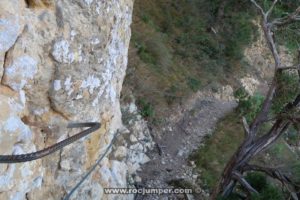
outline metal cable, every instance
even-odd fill
[[[116,139],[119,132],[117,131],[114,136],[111,142],[108,147],[107,147],[105,151],[99,158],[93,166],[83,177],[76,185],[66,196],[64,199],[65,200],[69,200],[72,195],[80,186],[88,177],[96,168],[100,163],[109,151],[114,143]]]
[[[96,122],[90,122],[86,123],[69,123],[67,127],[68,128],[74,128],[91,127],[79,133],[64,140],[44,149],[36,152],[26,154],[12,155],[0,155],[0,163],[17,163],[30,161],[38,159],[46,156],[53,153],[58,150],[59,150],[72,143],[80,139],[97,130],[100,128],[101,124]]]

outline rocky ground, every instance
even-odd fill
[[[172,114],[168,120],[168,122],[158,129],[154,128],[151,132],[157,146],[149,153],[150,161],[143,165],[141,170],[138,174],[141,178],[139,183],[137,183],[137,187],[156,188],[169,188],[173,186],[178,188],[178,185],[183,185],[190,184],[195,186],[195,183],[199,177],[199,173],[194,170],[195,166],[194,162],[189,160],[188,158],[191,153],[200,146],[205,136],[211,134],[218,120],[234,109],[237,104],[234,100],[226,100],[205,95],[202,93],[197,93],[185,106],[184,108],[178,108],[177,113]],[[145,196],[139,195],[135,198],[139,200],[170,199],[194,199],[205,198],[208,194],[200,188],[196,188],[201,193],[194,196],[190,195],[186,196],[174,195],[169,194],[164,196],[160,195],[149,195]]]

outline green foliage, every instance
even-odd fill
[[[260,192],[264,189],[267,184],[267,180],[265,175],[261,173],[255,172],[251,173],[248,173],[245,178],[251,185],[253,187],[259,192]]]
[[[140,112],[140,113],[144,118],[151,119],[155,116],[155,114],[153,106],[151,105],[152,104],[143,99],[141,99],[137,101],[138,106],[139,106],[141,111]]]
[[[277,187],[268,182],[266,176],[261,173],[255,172],[251,172],[253,173],[248,173],[246,177],[245,177],[249,184],[259,192],[259,194],[252,194],[251,199],[252,200],[281,200],[285,199],[284,196],[284,195],[281,190]],[[229,197],[225,198],[217,198],[220,200],[240,200],[241,198],[234,194],[231,194]]]
[[[152,64],[154,65],[156,64],[156,60],[152,54],[151,56],[151,53],[146,48],[145,44],[140,44],[136,43],[136,46],[138,50],[138,54],[141,59],[142,60],[146,63]]]
[[[137,38],[135,44],[136,49],[137,47],[139,57],[140,57],[142,61],[149,64],[157,69],[162,69],[158,71],[161,72],[173,64],[172,59],[172,54],[171,54],[169,49],[166,45],[164,40],[165,36],[163,34],[157,33],[150,33],[146,41],[138,37]]]
[[[289,169],[292,174],[293,174],[293,178],[295,182],[299,184],[300,182],[300,162],[298,159],[297,161],[293,163],[290,167],[290,169]]]
[[[279,188],[276,187],[271,185],[267,185],[262,191],[260,194],[254,195],[251,198],[251,200],[281,200],[285,199],[284,195]]]
[[[241,135],[243,131],[242,127],[239,123],[240,119],[237,113],[232,113],[226,117],[216,126],[215,134],[211,137],[206,138],[205,143],[206,145],[197,150],[198,151],[191,155],[190,159],[196,161],[197,169],[201,170],[201,179],[203,183],[202,187],[208,189],[212,189],[217,182],[221,174],[223,169],[235,150],[242,141],[243,139]]]
[[[249,98],[249,95],[244,88],[240,87],[242,88],[240,88],[237,90],[236,90],[234,94],[235,98],[236,98],[240,101],[241,100],[245,100]]]
[[[144,13],[143,13],[141,17],[142,21],[146,23],[150,22],[150,16]]]
[[[278,157],[282,155],[284,153],[286,146],[286,144],[284,143],[277,143],[271,146],[269,151],[274,157]]]
[[[256,195],[254,194],[251,198],[251,200],[271,200],[269,199],[276,200],[281,200],[285,199],[283,194],[281,190],[267,181],[266,176],[261,173],[255,172],[251,173],[248,173],[246,177],[246,179],[249,183],[252,186],[260,193]]]
[[[217,200],[241,200],[241,199],[237,194],[231,193],[228,197],[224,198],[225,197],[219,197],[221,196],[217,197]]]
[[[191,77],[190,77],[187,79],[187,83],[191,90],[195,92],[199,90],[201,86],[201,81]]]
[[[231,18],[227,19],[228,21],[227,23],[231,24],[230,29],[226,29],[223,34],[225,35],[223,36],[226,40],[225,45],[226,46],[225,51],[225,55],[230,58],[233,59],[241,59],[243,56],[243,48],[249,44],[250,44],[254,37],[255,33],[254,30],[256,29],[250,21],[252,18],[249,14],[242,12],[238,12],[234,14],[232,14]]]
[[[296,22],[275,30],[276,32],[276,38],[279,43],[286,46],[290,51],[294,52],[298,49],[298,45],[300,42],[299,32],[300,24],[299,22]],[[297,0],[286,0],[282,1],[278,1],[278,2],[274,8],[271,17],[271,19],[285,17],[289,13],[291,13],[295,11],[295,10],[299,5],[299,1]],[[269,9],[272,4],[273,0],[263,0],[262,5],[263,5],[265,10]]]
[[[299,130],[297,130],[297,127],[293,127],[293,126],[291,127],[287,130],[285,135],[285,139],[289,145],[297,146],[300,140],[300,137]]]
[[[276,95],[273,101],[272,109],[275,114],[276,114],[282,111],[283,107],[288,103],[292,101],[300,91],[299,84],[299,79],[297,74],[285,71],[277,75],[278,88],[276,92]]]
[[[242,87],[235,92],[235,96],[239,101],[239,103],[238,110],[241,116],[245,116],[246,120],[250,122],[254,119],[257,114],[261,109],[264,100],[264,96],[261,95],[257,93],[252,96],[250,96]]]
[[[216,16],[218,11],[220,0],[214,0],[210,1],[202,0],[191,0],[187,1],[171,0],[161,0],[141,1],[135,1],[134,18],[132,26],[132,32],[131,47],[135,47],[136,51],[130,51],[132,59],[129,59],[128,69],[135,72],[127,76],[126,81],[134,86],[134,92],[153,103],[155,111],[160,114],[161,107],[165,107],[175,102],[180,102],[192,93],[213,82],[225,84],[230,81],[233,81],[232,74],[239,74],[244,70],[240,61],[243,50],[254,39],[253,35],[256,29],[250,21],[256,16],[249,14],[249,3],[241,0],[229,0],[225,10],[224,17],[221,21],[216,22]],[[140,81],[141,77],[146,77],[147,80]],[[138,55],[139,59],[133,57]]]

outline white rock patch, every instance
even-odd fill
[[[89,93],[92,94],[93,94],[94,89],[100,86],[100,79],[96,77],[93,76],[93,75],[89,75],[91,76],[88,76],[88,78],[82,82],[81,87],[82,88],[89,88]]]
[[[56,91],[57,91],[61,89],[61,81],[59,80],[55,80],[53,84],[55,92]]]
[[[245,77],[241,79],[241,83],[243,87],[249,95],[254,95],[254,94],[256,90],[258,85],[259,85],[259,81],[251,77]]]
[[[4,131],[11,132],[13,132],[17,130],[21,127],[22,127],[22,121],[20,120],[21,119],[15,116],[14,116],[12,117],[11,117],[5,122],[4,127]]]
[[[69,42],[65,40],[62,40],[55,43],[53,48],[52,55],[56,61],[63,63],[69,64],[73,62],[75,58],[74,53],[70,51],[70,47]]]
[[[0,51],[7,51],[15,42],[18,36],[20,26],[17,21],[0,18]]]
[[[84,0],[87,5],[90,5],[93,1],[94,0]]]
[[[29,79],[33,79],[35,74],[37,73],[37,61],[31,57],[27,55],[16,58],[11,64],[5,68],[4,79],[4,83],[16,91],[20,91],[25,85]]]

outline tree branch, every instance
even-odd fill
[[[294,182],[288,177],[285,174],[281,173],[279,169],[267,167],[264,167],[256,165],[245,165],[243,168],[244,171],[259,171],[264,173],[273,178],[278,180],[284,185],[288,188],[287,185],[289,185],[293,187],[294,191],[294,193],[296,189],[300,187],[299,185],[298,185]],[[292,192],[291,190],[290,192]]]
[[[275,91],[276,91],[278,86],[276,74],[283,70],[294,69],[298,69],[299,79],[299,85],[300,83],[300,48],[299,50],[298,65],[285,67],[281,67],[281,59],[275,42],[272,28],[275,26],[279,26],[287,24],[300,19],[299,12],[300,14],[300,7],[297,8],[295,12],[285,17],[279,19],[275,19],[272,23],[268,22],[268,17],[273,10],[278,0],[274,0],[271,6],[267,12],[264,12],[263,8],[254,0],[250,0],[258,9],[262,16],[262,27],[267,44],[271,52],[275,62],[275,74],[269,88],[261,110],[249,126],[244,117],[242,121],[246,138],[233,155],[227,164],[223,171],[222,176],[211,197],[215,197],[219,194],[225,195],[232,191],[237,181],[250,193],[258,193],[242,176],[243,172],[249,170],[264,171],[268,175],[281,181],[288,190],[290,185],[295,186],[295,191],[299,187],[293,183],[288,177],[272,168],[264,168],[257,166],[248,165],[249,161],[260,152],[261,152],[267,148],[283,134],[292,123],[296,124],[300,124],[298,113],[298,111],[292,115],[289,114],[293,111],[300,105],[300,92],[293,102],[288,103],[278,115],[271,120],[273,124],[269,131],[261,136],[256,137],[258,131],[263,123],[269,120],[269,115]],[[291,192],[292,196],[294,197],[296,193]]]
[[[274,78],[266,96],[265,100],[264,100],[262,108],[260,112],[253,121],[251,125],[250,126],[250,131],[253,132],[254,135],[257,135],[254,133],[256,133],[259,126],[261,124],[267,119],[268,113],[270,109],[272,100],[274,96],[274,94],[276,90],[276,86],[277,86],[275,78]]]
[[[233,178],[237,180],[251,195],[251,193],[260,194],[257,192],[258,191],[254,189],[245,179],[239,172],[235,171],[234,173],[233,171]]]
[[[267,18],[272,11],[274,7],[278,0],[274,0],[270,8],[266,13]]]
[[[265,12],[264,11],[260,5],[258,5],[258,3],[254,0],[250,0],[259,10],[264,17],[266,16]]]
[[[300,5],[295,11],[287,16],[282,18],[276,19],[272,22],[270,23],[272,27],[273,26],[283,26],[291,23],[295,21],[299,21],[300,19]]]
[[[295,65],[297,66],[290,66],[282,67],[278,68],[279,71],[290,70],[299,70],[300,69],[300,65]]]
[[[224,190],[222,194],[223,197],[226,197],[230,195],[231,192],[232,194],[232,191],[236,183],[236,180],[234,180],[230,182]]]
[[[246,119],[245,117],[242,117],[242,120],[245,134],[246,138],[251,137],[250,133],[250,129]]]

